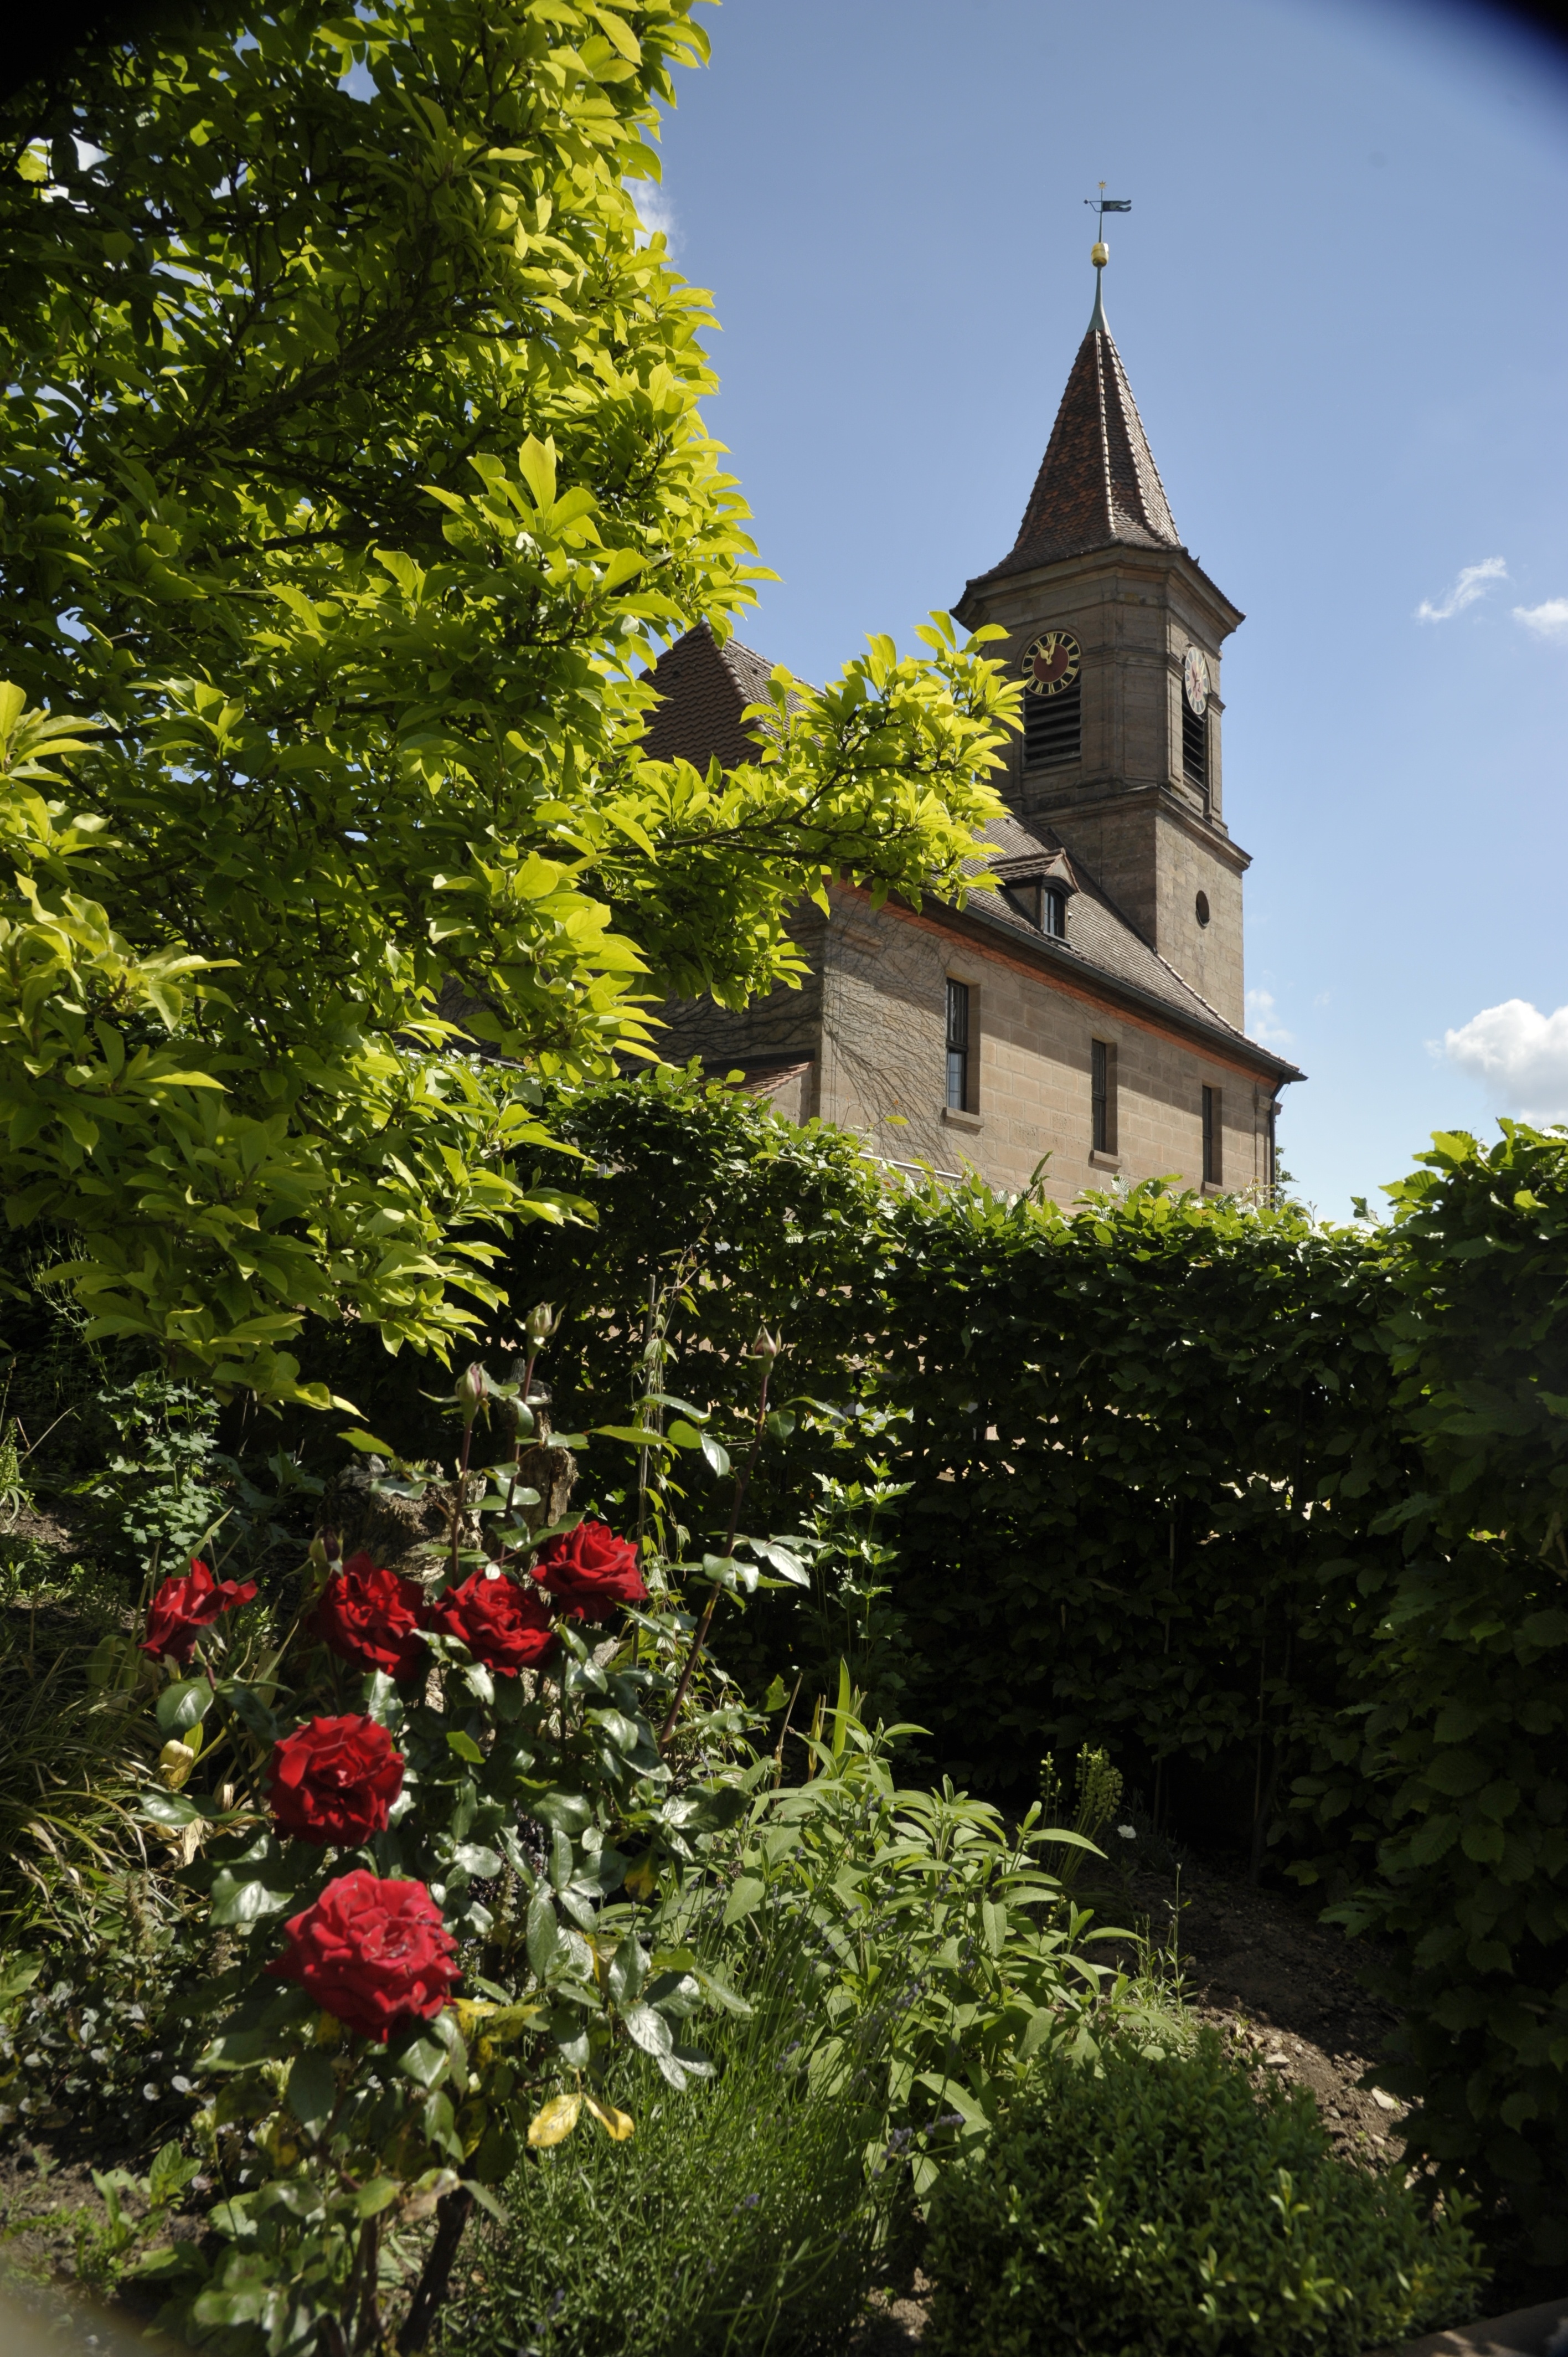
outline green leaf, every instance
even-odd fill
[[[626,2009],[621,2017],[628,2036],[643,2050],[656,2057],[671,2053],[674,2044],[674,2036],[667,2019],[650,2004],[637,2002]]]
[[[285,2096],[292,2111],[304,2126],[314,2129],[325,2124],[332,2113],[337,2098],[336,2080],[328,2057],[318,2049],[312,2049],[295,2058],[289,2073]]]
[[[726,1929],[754,1912],[766,1896],[767,1883],[759,1877],[742,1875],[732,1884],[724,1909],[722,1921]]]
[[[156,1713],[159,1730],[168,1738],[181,1736],[204,1718],[214,1698],[213,1685],[204,1674],[188,1678],[164,1689],[157,1696]]]
[[[392,2059],[397,2068],[420,2086],[427,2089],[433,2087],[446,2071],[448,2058],[445,2047],[434,2039],[416,2035],[394,2053]]]
[[[448,1748],[456,1757],[471,1764],[482,1765],[486,1755],[471,1736],[459,1729],[448,1729],[446,1735],[446,1741]]]
[[[202,1819],[203,1812],[189,1799],[181,1793],[149,1789],[143,1793],[140,1803],[142,1815],[167,1829],[178,1829]]]
[[[44,1968],[44,1958],[30,1953],[19,1953],[5,1959],[0,1966],[0,2005],[5,2004],[32,1986]]]
[[[337,1437],[342,1441],[362,1454],[379,1456],[390,1465],[400,1463],[399,1452],[390,1445],[367,1431],[355,1428],[340,1432]]]
[[[240,1877],[228,1867],[219,1869],[211,1886],[209,1921],[219,1928],[243,1926],[287,1910],[296,1903],[294,1889],[275,1887],[258,1873]]]

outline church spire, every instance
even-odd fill
[[[1012,553],[983,578],[993,578],[1119,543],[1141,546],[1178,548],[1181,543],[1103,307],[1102,281],[1109,248],[1098,240],[1090,252],[1097,276],[1093,313],[1064,393],[1050,438]]]

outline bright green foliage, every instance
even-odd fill
[[[1042,1824],[1037,1804],[1011,1835],[995,1809],[942,1784],[934,1792],[897,1788],[885,1756],[899,1727],[866,1732],[842,1668],[838,1704],[807,1744],[809,1780],[763,1795],[754,1806],[723,1914],[751,1952],[745,1986],[776,1964],[783,1926],[796,1941],[788,2007],[799,2043],[794,2068],[802,2088],[832,2087],[841,2076],[857,2088],[871,2137],[908,2158],[915,2192],[928,2194],[942,2158],[975,2147],[990,2136],[999,2104],[1034,2054],[1065,2041],[1087,2050],[1086,2002],[1110,1977],[1084,1951],[1098,1938],[1089,1912],[1070,1905],[1044,1853],[1090,1847],[1079,1835]]]
[[[1066,2347],[1084,2357],[1217,2357],[1266,2350],[1284,2357],[1350,2357],[1470,2314],[1483,2273],[1472,2238],[1451,2212],[1429,2222],[1396,2176],[1372,2176],[1335,2157],[1308,2092],[1257,2083],[1207,2029],[1191,2050],[1155,2054],[1111,2040],[1092,2068],[1052,2057],[991,2145],[943,2178],[935,2194],[925,2266],[937,2286],[927,2338],[937,2357],[1031,2357],[1043,2348]]]
[[[224,1385],[326,1404],[290,1347],[308,1318],[354,1317],[396,1345],[442,1352],[494,1293],[485,1227],[564,1215],[571,1173],[534,1120],[534,1075],[601,1071],[648,1039],[638,995],[707,986],[734,1003],[794,970],[787,913],[841,868],[882,892],[959,891],[974,825],[998,807],[985,778],[1015,697],[993,663],[936,628],[929,658],[900,662],[885,641],[786,717],[778,682],[766,754],[729,779],[638,760],[656,640],[705,618],[722,631],[750,592],[741,505],[695,405],[714,382],[697,339],[704,303],[639,236],[628,181],[658,170],[650,141],[674,64],[704,53],[686,0],[575,7],[565,0],[390,0],[359,13],[294,0],[172,41],[98,52],[67,90],[26,93],[0,124],[0,329],[11,396],[0,431],[0,589],[14,691],[0,691],[0,825],[16,882],[0,894],[0,1103],[12,1219],[50,1219],[83,1238],[70,1274],[99,1333],[142,1336]],[[452,1014],[511,1063],[459,1053]]]

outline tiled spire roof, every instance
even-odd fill
[[[1179,537],[1122,364],[1097,298],[1095,315],[1075,361],[1014,550],[983,578],[993,578],[1118,543],[1152,547],[1180,547]]]

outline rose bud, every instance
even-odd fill
[[[564,1611],[596,1623],[609,1620],[618,1605],[642,1602],[648,1592],[639,1572],[638,1547],[617,1535],[602,1523],[591,1519],[582,1522],[572,1531],[546,1540],[537,1552],[532,1567],[535,1577],[558,1601]]]
[[[358,1868],[330,1882],[312,1905],[285,1923],[285,1953],[264,1968],[269,1976],[299,1982],[316,2002],[354,2033],[385,2042],[397,2024],[412,2018],[430,2020],[443,2009],[459,1975],[454,1942],[426,1887],[420,1881],[382,1878]]]
[[[485,1370],[479,1362],[471,1362],[459,1375],[454,1387],[454,1396],[462,1410],[465,1426],[471,1426],[475,1416],[489,1396],[489,1382]]]
[[[534,1306],[528,1314],[525,1323],[525,1333],[531,1351],[536,1354],[542,1349],[555,1329],[557,1320],[552,1304],[542,1303]]]
[[[147,1631],[141,1649],[154,1656],[172,1659],[182,1668],[188,1667],[199,1632],[224,1613],[255,1597],[255,1582],[220,1581],[205,1563],[192,1557],[188,1575],[166,1578],[156,1590],[148,1610]]]
[[[357,1846],[387,1828],[390,1807],[402,1791],[404,1762],[383,1727],[362,1715],[316,1718],[276,1743],[268,1766],[269,1798],[277,1831],[314,1845]]]

